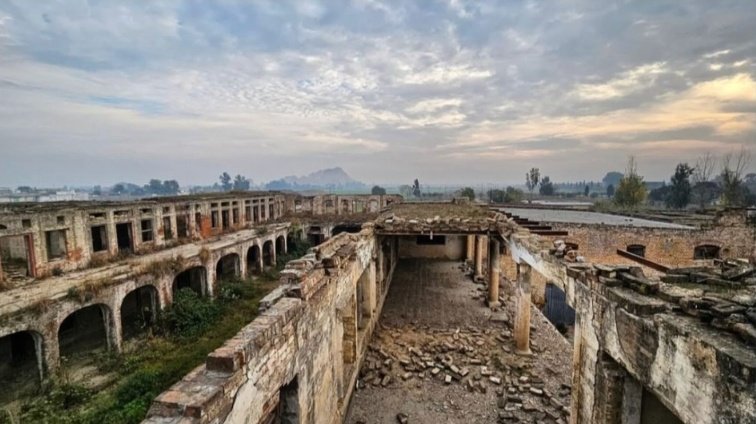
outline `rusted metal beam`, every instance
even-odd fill
[[[642,256],[636,255],[625,250],[617,249],[617,253],[618,255],[632,260],[655,270],[662,272],[668,272],[671,268],[664,265],[651,260]]]

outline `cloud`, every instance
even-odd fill
[[[683,156],[706,150],[725,152],[736,144],[754,145],[756,132],[755,2],[716,4],[703,0],[685,2],[557,1],[511,3],[455,0],[423,4],[385,0],[356,0],[349,3],[229,0],[221,3],[168,0],[148,2],[80,1],[58,3],[9,0],[0,4],[0,147],[9,164],[0,168],[0,180],[7,184],[95,183],[120,178],[138,181],[151,169],[186,183],[202,183],[227,167],[261,181],[337,164],[353,171],[355,177],[369,181],[403,181],[417,177],[427,182],[518,181],[524,169],[539,165],[552,175],[578,179],[597,178],[630,153],[642,152],[652,177],[666,175]]]

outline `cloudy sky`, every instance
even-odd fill
[[[529,167],[537,166],[554,180],[600,179],[607,170],[622,169],[629,153],[635,155],[647,179],[667,179],[677,161],[692,161],[705,151],[720,154],[745,146],[756,149],[756,0],[692,0],[396,1],[372,0],[289,2],[285,1],[51,1],[1,0],[0,5],[0,186],[107,183],[125,180],[143,183],[150,178],[175,178],[186,184],[213,182],[221,170],[245,174],[257,182],[339,165],[356,178],[368,182],[407,182],[416,177],[426,183],[520,182]]]

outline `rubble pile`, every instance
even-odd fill
[[[420,332],[413,328],[409,329],[376,330],[380,335],[374,338],[368,348],[357,383],[357,391],[370,386],[377,388],[390,388],[401,385],[420,388],[427,384],[450,386],[455,385],[471,393],[484,395],[488,393],[496,394],[496,406],[483,404],[483,407],[498,408],[499,422],[530,422],[535,419],[545,423],[566,423],[569,412],[569,398],[572,390],[568,384],[558,385],[554,393],[548,389],[543,377],[537,375],[543,370],[534,369],[532,358],[511,353],[511,332],[507,328],[500,331],[471,329],[427,329]],[[397,420],[404,413],[398,410]]]
[[[627,288],[653,299],[646,301],[622,299],[615,296],[614,300],[631,304],[624,307],[633,307],[635,311],[653,314],[661,312],[679,313],[694,317],[719,330],[724,330],[732,333],[748,344],[756,347],[756,266],[740,260],[719,261],[717,267],[692,267],[671,269],[667,274],[660,277],[661,282],[651,280],[645,277],[641,268],[634,266],[583,265],[575,264],[567,268],[568,275],[586,282],[599,291],[605,291],[614,287]]]
[[[585,262],[585,258],[579,255],[578,249],[574,249],[569,246],[562,240],[554,240],[553,247],[549,251],[550,254],[560,259],[562,259],[568,262]]]

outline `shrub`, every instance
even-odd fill
[[[162,317],[163,328],[169,333],[179,337],[192,337],[197,335],[209,327],[217,318],[220,312],[220,308],[208,298],[201,297],[190,288],[185,288],[178,291],[175,296],[173,304],[168,307]]]

